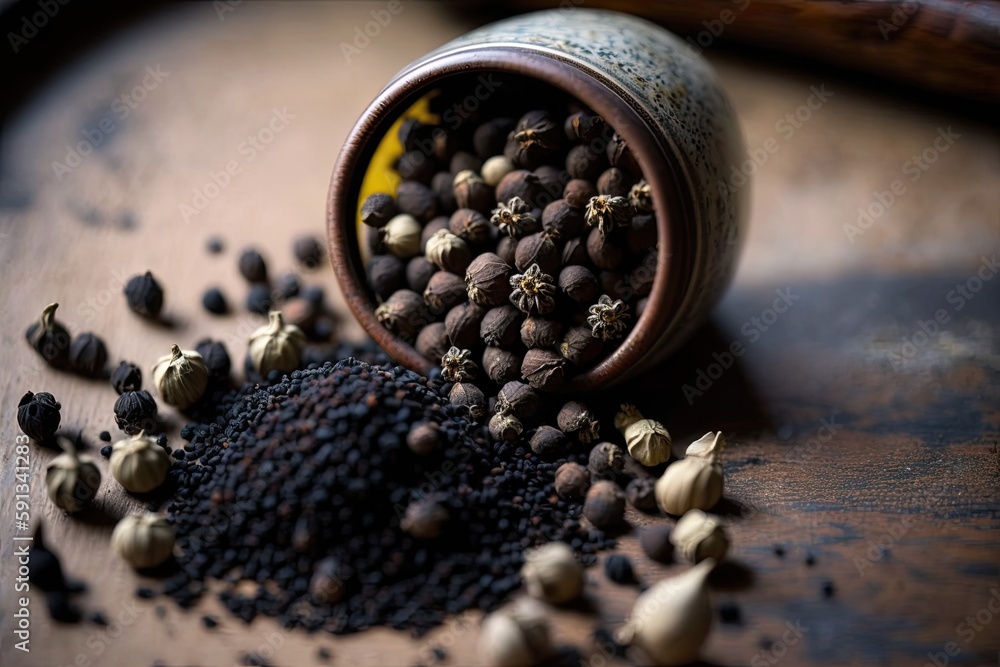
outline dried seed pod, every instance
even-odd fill
[[[380,228],[384,226],[394,217],[399,214],[399,210],[397,206],[394,198],[390,195],[382,193],[375,193],[366,198],[361,207],[360,211],[361,221],[366,225],[373,228]]]
[[[497,243],[496,255],[503,261],[509,265],[513,265],[515,260],[516,254],[517,240],[508,236],[501,236]]]
[[[616,166],[632,174],[639,174],[641,171],[637,162],[631,150],[627,145],[624,139],[616,131],[607,145],[607,157],[612,166]]]
[[[491,667],[533,667],[547,658],[552,652],[548,623],[548,614],[540,604],[529,598],[523,598],[505,608],[490,614],[483,620],[479,637],[478,651]]]
[[[271,311],[268,323],[254,331],[249,338],[247,354],[256,372],[265,377],[273,370],[284,372],[291,372],[299,366],[306,339],[301,329],[294,325],[285,323],[281,311]]]
[[[157,427],[157,404],[152,395],[147,390],[126,391],[119,396],[114,405],[115,421],[119,428],[127,434],[134,435],[142,431],[154,432]]]
[[[612,167],[603,172],[597,180],[597,190],[600,195],[605,195],[609,197],[628,197],[630,192],[630,180],[627,174],[617,167]]]
[[[555,308],[555,286],[552,276],[544,272],[538,264],[532,264],[522,273],[512,275],[509,282],[512,289],[509,299],[518,309],[527,314],[546,314],[552,312]]]
[[[148,270],[145,274],[133,277],[125,284],[124,291],[129,308],[139,315],[152,319],[158,318],[162,309],[164,298],[163,289]]]
[[[449,394],[449,402],[453,405],[464,408],[469,417],[475,421],[479,421],[485,417],[487,413],[488,405],[486,398],[479,388],[467,382],[464,383],[460,382],[454,384]]]
[[[640,212],[648,212],[654,210],[651,187],[643,178],[639,182],[632,186],[629,192],[629,200],[635,211]]]
[[[74,338],[70,346],[68,362],[71,368],[79,374],[89,377],[100,377],[104,371],[108,356],[106,347],[102,339],[92,333],[83,333]]]
[[[527,317],[520,327],[521,339],[525,346],[529,348],[555,348],[559,343],[561,338],[562,326],[560,322],[538,317]]]
[[[566,185],[563,191],[563,198],[569,206],[579,209],[583,209],[587,207],[591,199],[597,195],[596,188],[588,181],[580,179],[572,179]]]
[[[655,512],[657,507],[655,496],[655,485],[653,480],[649,477],[641,476],[630,481],[627,485],[625,490],[627,502],[638,510],[647,513]]]
[[[319,267],[322,263],[325,257],[325,249],[313,235],[306,235],[297,237],[293,244],[293,253],[301,266],[309,270],[313,270]]]
[[[449,519],[449,513],[433,496],[412,501],[408,506],[400,523],[400,528],[415,538],[424,540],[437,539],[443,531],[444,526]]]
[[[269,284],[263,283],[257,283],[251,285],[248,291],[246,301],[246,308],[251,312],[257,314],[264,315],[274,307],[275,303]]]
[[[516,196],[505,202],[499,201],[496,208],[492,209],[490,222],[499,229],[500,233],[513,238],[519,238],[537,231],[540,225],[538,220],[533,214],[531,206],[524,200]]]
[[[479,340],[480,325],[486,312],[483,308],[469,301],[465,301],[453,307],[445,317],[444,324],[447,336],[451,344],[461,348],[470,348],[475,346]]]
[[[638,645],[656,665],[683,665],[695,661],[701,648],[711,629],[712,613],[706,580],[714,565],[714,561],[707,560],[681,574],[659,581],[639,596],[634,606],[628,623],[616,637],[621,643]]]
[[[71,513],[81,511],[93,500],[100,486],[101,472],[91,457],[78,454],[74,444],[70,443],[64,447],[64,452],[52,460],[46,467],[46,487],[50,499],[57,507]]]
[[[198,401],[204,393],[208,382],[208,371],[200,354],[192,350],[181,350],[178,345],[173,345],[170,353],[161,357],[152,369],[153,381],[162,399],[168,404],[183,410]]]
[[[554,351],[534,348],[530,350],[525,354],[521,369],[522,376],[526,382],[536,389],[544,391],[554,391],[562,387],[565,382],[565,368],[566,360]]]
[[[583,266],[571,265],[563,268],[560,272],[558,278],[559,289],[571,299],[577,303],[588,304],[593,302],[597,295],[597,278],[590,270]]]
[[[593,475],[605,477],[614,475],[623,471],[625,462],[623,453],[620,447],[611,442],[601,442],[592,448],[588,460],[588,468]]]
[[[606,126],[603,118],[594,114],[585,111],[581,111],[570,115],[564,123],[564,133],[570,141],[588,143],[600,137]]]
[[[379,230],[382,245],[392,254],[400,258],[405,259],[412,257],[420,253],[421,239],[422,230],[419,222],[414,216],[404,213],[394,217]]]
[[[655,215],[649,214],[637,214],[632,217],[626,233],[627,244],[630,252],[634,255],[641,255],[657,245],[658,241],[658,232]]]
[[[462,382],[474,379],[478,373],[478,369],[475,363],[471,358],[472,351],[467,349],[462,349],[452,346],[442,355],[440,364],[442,369],[441,376],[446,382]]]
[[[210,381],[224,384],[228,382],[231,369],[231,360],[225,346],[222,342],[209,339],[204,339],[196,344],[196,350],[202,357],[208,371]]]
[[[464,274],[470,264],[472,257],[471,252],[466,242],[461,238],[447,230],[440,230],[433,235],[426,244],[425,255],[428,261],[442,269],[456,275],[460,276]]]
[[[428,325],[422,329],[417,336],[414,346],[421,355],[431,361],[439,359],[446,354],[451,346],[443,323],[437,322]]]
[[[519,241],[515,253],[515,265],[520,271],[524,272],[533,265],[538,265],[544,274],[558,274],[561,262],[561,258],[559,249],[551,236],[544,231],[522,237]]]
[[[113,446],[110,463],[110,471],[115,480],[128,491],[134,493],[145,493],[155,490],[165,481],[171,465],[170,459],[165,450],[157,444],[155,439],[146,435],[144,430],[132,437],[118,442]]]
[[[563,266],[578,265],[590,265],[591,263],[587,249],[585,240],[578,237],[569,239],[563,246],[562,255],[562,262]]]
[[[435,174],[431,180],[431,188],[435,194],[438,200],[439,206],[438,212],[442,214],[449,214],[453,212],[457,209],[457,204],[454,193],[454,175],[450,172],[444,171]]]
[[[495,118],[483,123],[476,128],[473,134],[473,145],[478,156],[484,160],[501,153],[506,144],[508,134],[515,124],[515,120],[510,118]]]
[[[423,326],[430,322],[423,297],[419,294],[410,290],[399,290],[383,303],[376,308],[375,314],[378,321],[389,330],[405,338],[412,340]]]
[[[485,313],[480,328],[480,336],[487,345],[508,348],[518,340],[520,326],[524,319],[524,315],[511,305],[494,307]]]
[[[459,173],[463,171],[467,171],[480,172],[483,166],[483,160],[477,156],[471,153],[463,151],[457,151],[449,162],[449,168],[452,173]]]
[[[496,413],[511,414],[523,420],[529,420],[534,417],[539,408],[540,401],[538,396],[530,386],[522,382],[516,381],[509,381],[503,385],[497,395],[496,408]]]
[[[493,415],[489,421],[489,432],[494,440],[502,442],[504,441],[511,442],[517,439],[523,431],[523,426],[520,420],[512,414],[502,412]]]
[[[38,321],[31,324],[27,329],[25,335],[30,346],[51,366],[55,368],[65,368],[68,364],[69,350],[71,343],[70,333],[60,322],[55,319],[55,313],[58,307],[58,303],[52,303],[44,308]]]
[[[482,253],[473,260],[466,271],[465,279],[468,297],[475,304],[486,307],[495,306],[500,306],[508,300],[512,291],[510,283],[511,267],[498,256],[492,253]]]
[[[597,304],[590,306],[587,322],[592,329],[593,336],[604,341],[612,340],[623,336],[627,328],[630,317],[628,313],[628,307],[622,300],[613,300],[606,294],[600,297]]]
[[[406,276],[406,264],[394,254],[374,255],[369,261],[366,270],[368,284],[379,299],[386,299],[394,292],[404,287]]]
[[[615,426],[622,434],[626,442],[629,454],[637,461],[644,466],[654,466],[669,461],[672,454],[671,449],[672,439],[666,428],[660,423],[654,420],[644,418],[634,405],[622,404],[620,409],[615,418]]]
[[[623,492],[615,483],[607,480],[599,480],[594,483],[586,495],[583,511],[584,516],[596,527],[600,529],[611,528],[621,523],[624,517],[625,499]]]
[[[619,242],[611,239],[600,230],[595,228],[588,234],[586,244],[587,257],[598,268],[606,270],[614,270],[621,264],[624,257],[624,252]]]
[[[432,275],[423,294],[424,302],[432,314],[439,315],[446,312],[451,308],[465,301],[467,296],[467,290],[465,282],[458,275],[445,271],[440,271]]]
[[[552,236],[561,239],[568,239],[579,235],[584,226],[583,214],[581,210],[570,206],[565,199],[560,198],[553,201],[544,208],[541,219],[542,228]]]
[[[33,393],[29,391],[23,395],[18,404],[17,415],[17,423],[24,434],[39,443],[50,443],[58,429],[61,421],[60,404],[51,393],[45,392]]]
[[[516,197],[526,202],[533,202],[539,191],[540,182],[537,176],[525,169],[517,169],[504,176],[496,187],[495,198],[490,205],[494,205],[498,202],[507,202]]]
[[[565,160],[566,170],[572,178],[592,181],[596,180],[607,166],[606,156],[592,150],[590,146],[581,144],[570,149]]]
[[[426,222],[437,216],[438,206],[437,198],[433,191],[422,182],[412,181],[403,181],[397,186],[396,197],[397,206],[405,214],[409,214],[417,220],[422,222]],[[426,178],[429,182],[430,175]]]
[[[587,444],[594,442],[599,438],[599,422],[585,405],[576,401],[569,401],[563,405],[557,416],[557,425],[561,430],[569,435],[575,435],[582,443]]]
[[[440,442],[440,427],[434,422],[427,421],[418,423],[413,426],[407,435],[407,445],[409,449],[417,455],[424,456],[429,454],[436,450]]]
[[[533,169],[549,158],[561,146],[563,139],[562,127],[547,110],[535,110],[528,112],[521,117],[509,135],[504,151],[505,155],[518,165],[529,169]]]
[[[497,347],[490,346],[485,349],[483,357],[483,367],[486,374],[489,378],[498,384],[502,384],[520,379],[520,373],[523,357],[511,351]]]
[[[405,286],[408,286],[410,290],[421,293],[426,289],[430,279],[439,269],[426,260],[425,256],[415,256],[406,265],[406,281]],[[402,286],[393,291],[398,291]],[[387,296],[391,296],[391,291]]]
[[[427,244],[432,236],[439,231],[449,229],[449,220],[448,216],[438,216],[425,224],[421,232],[420,243],[420,254],[425,253]]]
[[[410,150],[403,153],[396,161],[394,169],[405,182],[415,182],[421,184],[425,184],[429,183],[436,169],[436,163],[421,151],[417,150]]]
[[[591,198],[587,204],[584,218],[587,225],[596,229],[605,236],[611,233],[615,228],[629,225],[632,211],[627,199],[623,197],[616,197],[604,195],[598,195]]]
[[[601,339],[593,337],[591,327],[577,326],[568,330],[559,346],[559,352],[562,357],[577,366],[582,367],[587,366],[598,358],[602,352],[603,346]]]
[[[464,170],[456,173],[454,181],[453,191],[456,204],[459,209],[471,209],[483,212],[489,210],[494,203],[494,190],[473,170]]]
[[[723,492],[723,470],[717,459],[724,444],[721,432],[710,432],[688,447],[685,458],[670,464],[656,483],[656,497],[659,508],[669,514],[680,516],[692,509],[708,510],[721,500]]]
[[[449,229],[451,233],[470,243],[482,244],[488,241],[491,235],[491,227],[488,219],[481,212],[471,209],[458,209],[451,216],[449,220]]]
[[[724,526],[719,518],[708,514],[698,509],[692,509],[685,513],[678,521],[671,534],[671,541],[675,547],[677,553],[685,561],[691,563],[697,563],[708,558],[720,561],[725,557],[729,547],[729,540]]]
[[[503,155],[496,155],[486,160],[483,165],[481,171],[482,177],[486,184],[495,188],[507,174],[511,173],[516,168],[514,164],[510,159]]]
[[[560,197],[563,189],[570,178],[566,172],[552,165],[541,165],[532,172],[534,176],[538,179],[536,196],[533,202],[536,207],[543,207]]]
[[[557,455],[566,450],[568,442],[565,434],[560,430],[552,426],[544,425],[537,428],[531,437],[529,443],[532,452],[541,456],[546,456]]]
[[[569,462],[561,465],[556,471],[554,479],[555,490],[560,497],[580,499],[584,498],[591,485],[590,475],[587,468],[577,463]]]
[[[164,518],[154,514],[127,515],[116,525],[111,537],[111,545],[116,554],[135,568],[142,569],[155,567],[163,563],[171,556],[175,542],[175,531]]]
[[[576,559],[573,549],[563,542],[551,542],[540,547],[525,552],[521,576],[528,594],[535,598],[557,605],[569,603],[579,597],[584,587],[584,569]]]
[[[598,280],[599,294],[606,294],[613,300],[627,301],[632,297],[627,279],[622,273],[614,271],[600,271],[597,276]]]

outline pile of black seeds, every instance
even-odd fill
[[[472,608],[495,609],[518,585],[524,548],[554,540],[568,541],[589,565],[595,552],[615,545],[602,531],[580,527],[580,503],[561,499],[554,492],[554,471],[567,460],[583,460],[587,453],[543,461],[525,445],[492,442],[484,427],[469,420],[463,410],[447,403],[448,383],[422,377],[401,367],[376,366],[350,358],[295,372],[267,386],[248,385],[216,400],[217,410],[182,429],[187,457],[171,469],[174,493],[166,507],[182,552],[178,571],[166,580],[163,591],[185,607],[195,603],[212,579],[225,582],[219,598],[230,611],[248,623],[257,615],[275,616],[283,626],[345,634],[381,624],[421,633],[442,622],[446,615]],[[430,498],[446,509],[449,517],[439,539],[417,539],[400,529],[400,520],[411,502]],[[418,422],[433,422],[439,426],[440,447],[421,457],[407,448],[406,435]],[[316,571],[336,578],[343,597],[334,602],[319,600],[309,590]]]

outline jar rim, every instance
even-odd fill
[[[331,262],[347,305],[363,328],[391,358],[420,373],[428,373],[435,364],[379,323],[374,314],[376,304],[365,281],[356,217],[360,184],[375,151],[396,120],[417,100],[453,76],[496,72],[533,78],[570,94],[599,115],[628,143],[651,190],[657,223],[658,245],[656,272],[646,308],[627,336],[614,351],[593,367],[567,380],[567,390],[584,391],[605,387],[644,370],[639,364],[651,358],[685,295],[691,275],[686,247],[691,240],[685,222],[691,213],[683,195],[684,173],[673,148],[658,141],[652,119],[624,88],[597,70],[557,52],[521,44],[462,47],[437,53],[408,67],[395,76],[366,109],[345,140],[333,171],[327,199],[327,237]]]

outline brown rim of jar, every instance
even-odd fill
[[[659,144],[644,113],[627,102],[628,96],[619,85],[601,73],[551,53],[516,47],[493,46],[448,52],[410,68],[393,80],[370,104],[345,141],[332,174],[328,197],[327,230],[330,260],[348,306],[367,333],[392,359],[424,375],[436,366],[378,322],[373,311],[377,305],[365,281],[366,271],[361,259],[356,216],[360,186],[373,153],[395,120],[419,98],[441,85],[448,76],[502,72],[530,77],[552,85],[577,98],[605,120],[624,138],[634,154],[645,179],[650,184],[656,212],[659,243],[656,275],[644,314],[616,350],[591,369],[568,380],[565,391],[583,391],[606,387],[651,357],[688,288],[690,278],[688,245],[693,239],[685,224],[691,221],[684,173],[671,146]]]

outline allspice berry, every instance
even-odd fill
[[[582,403],[575,401],[569,401],[563,405],[557,416],[557,426],[568,435],[575,435],[581,443],[587,444],[597,441],[599,437],[600,427],[599,423],[589,409]]]
[[[564,336],[562,341],[559,345],[559,352],[562,357],[577,366],[587,366],[599,357],[603,349],[603,344],[600,338],[594,337],[590,327],[582,326],[577,326],[569,329]]]
[[[421,422],[414,425],[409,432],[406,440],[408,448],[414,453],[420,456],[424,456],[430,454],[438,447],[440,440],[440,428],[435,422]]]
[[[436,538],[440,536],[449,517],[447,510],[433,497],[428,497],[411,502],[408,506],[400,523],[400,528],[415,538],[427,540]]]
[[[596,527],[602,529],[610,528],[620,524],[624,517],[625,503],[624,493],[615,483],[607,480],[600,480],[594,483],[586,495],[583,511],[584,516]]]
[[[255,371],[265,378],[273,370],[288,372],[295,370],[301,361],[302,352],[306,342],[305,336],[300,328],[292,324],[285,324],[281,311],[271,311],[268,323],[254,331],[249,338],[247,355]]]
[[[459,209],[450,216],[448,228],[452,233],[470,243],[477,244],[483,244],[489,240],[492,232],[492,228],[487,217],[475,209]]]
[[[520,327],[525,315],[512,305],[503,306],[495,307],[485,313],[480,326],[480,336],[487,345],[508,348],[518,340],[520,335]]]
[[[530,420],[539,411],[540,403],[538,395],[529,385],[518,381],[510,381],[503,385],[498,393],[496,403],[496,412],[511,414],[523,420]]]
[[[468,416],[475,421],[479,421],[487,415],[488,404],[484,394],[479,388],[472,384],[467,382],[459,382],[454,384],[449,394],[449,402],[453,405],[464,409]]]
[[[449,218],[446,216],[438,216],[425,224],[421,233],[421,240],[420,253],[424,253],[426,249],[426,245],[434,234],[439,231],[449,229]]]
[[[305,268],[309,270],[313,270],[319,267],[322,263],[325,256],[325,249],[313,235],[305,235],[296,238],[293,244],[293,252],[298,262]]]
[[[555,348],[560,342],[562,330],[562,325],[559,321],[547,319],[536,316],[530,316],[523,321],[520,328],[521,340],[527,348]]]
[[[486,311],[481,307],[469,301],[463,301],[449,310],[444,322],[446,333],[451,344],[461,348],[471,348],[479,342],[479,331],[481,323]]]
[[[419,255],[410,259],[406,264],[405,279],[405,284],[398,287],[381,298],[386,299],[397,290],[407,287],[411,290],[419,293],[423,293],[427,286],[431,277],[440,270],[428,261],[425,256]]]
[[[163,289],[148,270],[145,274],[133,277],[125,284],[124,291],[129,308],[134,312],[144,317],[155,319],[159,317],[163,306],[164,296]]]
[[[366,225],[373,228],[381,228],[400,212],[393,197],[387,194],[381,193],[375,193],[366,198],[362,205],[360,210],[362,222]]]
[[[532,452],[541,456],[550,456],[557,455],[566,451],[568,443],[566,436],[561,430],[551,426],[544,425],[537,428],[531,437],[529,443]]]
[[[554,482],[556,493],[562,498],[584,498],[591,485],[590,475],[587,469],[578,463],[569,462],[560,466],[555,473]]]
[[[516,258],[516,248],[518,243],[518,239],[507,236],[502,236],[497,243],[496,254],[501,260],[512,267]]]
[[[520,373],[523,357],[509,350],[499,347],[489,346],[484,350],[482,366],[487,376],[498,384],[502,384],[520,379]]]
[[[437,198],[439,206],[437,211],[441,214],[446,214],[454,212],[457,208],[457,204],[455,200],[453,184],[454,180],[453,173],[446,171],[436,173],[431,180],[430,188],[434,193]]]
[[[597,180],[597,189],[599,194],[611,197],[628,197],[631,187],[631,183],[630,179],[625,172],[616,167],[611,167],[602,173]]]
[[[432,275],[423,294],[424,303],[432,314],[439,315],[446,312],[456,305],[465,301],[467,294],[465,282],[458,275],[445,271],[439,271]]]
[[[502,117],[488,120],[477,126],[473,133],[473,145],[478,156],[487,162],[490,157],[501,154],[506,144],[506,137],[515,124],[515,120],[510,118]]]
[[[69,355],[69,365],[76,372],[87,377],[99,377],[103,375],[108,357],[107,349],[103,340],[94,334],[89,332],[81,334],[74,338],[70,346]]]
[[[558,286],[562,292],[576,303],[588,305],[596,300],[598,285],[596,276],[587,267],[576,265],[571,265],[563,267],[558,276]]]
[[[459,209],[471,209],[479,211],[487,211],[495,202],[493,188],[487,184],[478,174],[471,170],[464,170],[456,173],[453,185],[454,198]]]
[[[445,325],[439,322],[435,322],[428,325],[421,330],[417,336],[414,346],[420,354],[429,360],[439,359],[446,354],[451,346],[446,332]]]
[[[200,354],[192,350],[181,350],[175,343],[169,353],[158,360],[152,371],[154,384],[163,400],[168,404],[183,410],[198,401],[204,393],[208,382],[208,371]]]
[[[369,261],[366,268],[368,283],[379,299],[386,299],[394,292],[404,287],[406,283],[406,272],[407,264],[393,254],[374,255]]]
[[[440,230],[433,235],[426,244],[425,255],[428,261],[441,269],[457,276],[464,275],[472,259],[472,254],[467,243],[463,239],[447,230]]]
[[[643,476],[639,476],[630,481],[627,485],[625,491],[627,501],[637,510],[647,513],[656,512],[655,486],[654,482],[651,478]]]
[[[405,180],[397,186],[396,195],[396,204],[403,213],[412,216],[419,221],[426,222],[435,217],[438,210],[438,202],[435,193],[424,183],[413,180]],[[430,172],[428,172],[426,181],[430,179]]]
[[[564,199],[555,199],[544,208],[541,221],[543,230],[555,238],[566,239],[578,236],[584,227],[583,210],[573,207]]]
[[[394,217],[379,230],[381,243],[388,252],[397,257],[404,259],[412,257],[420,253],[421,249],[421,235],[422,229],[420,224],[414,216],[403,213]]]
[[[39,443],[50,443],[58,429],[61,421],[60,404],[51,393],[45,392],[33,393],[29,391],[23,395],[18,404],[17,415],[17,423],[24,434]]]
[[[539,232],[525,236],[519,240],[515,253],[515,266],[520,272],[525,272],[533,265],[537,265],[543,273],[553,275],[559,272],[561,261],[560,253],[551,235],[546,232]]]
[[[620,265],[624,257],[624,253],[619,240],[612,238],[610,231],[606,233],[595,227],[588,234],[586,244],[587,254],[591,262],[600,269],[609,270],[614,270]]]
[[[142,431],[153,432],[157,429],[157,417],[158,409],[155,399],[148,391],[142,390],[126,391],[119,396],[114,405],[115,420],[118,427],[128,435],[135,435]]]
[[[506,303],[512,291],[510,283],[511,267],[498,256],[492,253],[482,253],[472,260],[465,273],[465,279],[469,300],[478,305],[485,307],[499,306]]]
[[[529,385],[536,389],[544,391],[555,391],[565,384],[565,368],[566,360],[556,352],[544,349],[532,348],[525,354],[521,369],[522,376]]]
[[[101,474],[92,457],[78,454],[73,443],[69,443],[64,446],[64,452],[52,460],[46,467],[46,487],[50,499],[57,507],[71,513],[81,511],[93,500],[100,486]]]
[[[673,562],[674,549],[671,539],[672,527],[664,524],[656,524],[646,527],[640,534],[640,546],[647,557],[658,562],[669,564]]]
[[[69,351],[71,343],[71,337],[69,331],[54,317],[58,307],[58,303],[51,303],[44,308],[38,320],[30,325],[26,331],[25,336],[30,346],[51,366],[55,368],[64,368],[68,365]]]
[[[538,191],[539,179],[529,171],[524,169],[517,169],[504,176],[496,187],[495,197],[487,208],[493,206],[498,202],[507,202],[516,197],[527,202],[533,201]]]
[[[176,538],[174,530],[164,518],[155,514],[127,515],[116,525],[111,537],[111,545],[116,554],[136,569],[145,569],[155,567],[166,561],[172,554]]]
[[[566,185],[563,191],[563,198],[569,206],[579,209],[585,209],[589,203],[590,199],[597,195],[596,188],[588,181],[580,179],[572,179]]]
[[[138,366],[129,362],[122,361],[111,374],[111,384],[119,395],[131,391],[139,391],[142,387],[142,373]]]
[[[248,248],[241,253],[238,263],[239,271],[246,281],[253,284],[262,284],[268,282],[268,275],[266,263],[262,256],[256,249]]]
[[[511,442],[517,439],[523,431],[523,425],[519,419],[512,414],[505,412],[498,412],[490,418],[488,426],[491,437],[495,440],[501,442]]]
[[[611,442],[602,442],[593,447],[589,455],[588,464],[588,468],[593,475],[600,477],[607,477],[623,471],[625,463],[624,455],[620,447]]]
[[[427,308],[422,296],[411,290],[399,290],[383,303],[376,308],[375,315],[378,321],[389,330],[408,340],[413,340],[421,328],[430,322],[427,312]]]

